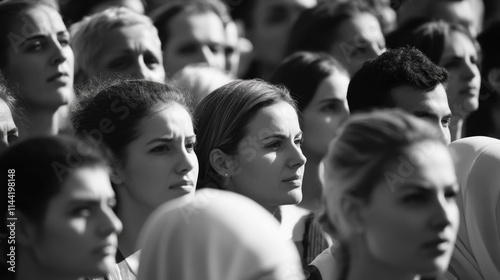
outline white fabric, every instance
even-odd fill
[[[450,270],[455,272],[459,280],[500,280],[500,274],[500,152],[500,140],[488,137],[478,137],[464,138],[451,143],[450,148],[456,159],[457,176],[461,187],[461,195],[457,200],[461,213],[461,223],[457,241],[450,266]]]
[[[138,247],[142,248],[139,269],[139,280],[247,280],[254,279],[295,280],[304,279],[299,256],[292,241],[283,239],[279,232],[279,223],[274,217],[258,204],[248,198],[232,192],[210,189],[198,190],[193,202],[183,198],[170,201],[160,207],[148,218],[139,239]]]

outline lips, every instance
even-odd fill
[[[291,182],[299,180],[301,180],[301,176],[297,175],[296,175],[289,177],[281,181],[284,182]]]
[[[68,79],[66,78],[70,76],[65,72],[59,72],[51,76],[47,79],[47,82],[61,81],[64,79]]]
[[[103,244],[92,251],[95,253],[103,255],[112,255],[116,254],[117,249],[115,244],[111,242],[106,242],[108,243]]]
[[[193,181],[189,180],[182,180],[170,186],[169,185],[169,189],[176,190],[182,190],[190,192],[193,190],[194,190],[194,185]]]
[[[432,249],[440,251],[446,251],[452,243],[449,239],[439,237],[433,240],[426,242],[422,245],[423,248],[428,249]]]

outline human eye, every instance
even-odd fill
[[[419,205],[426,204],[428,200],[428,196],[426,194],[422,193],[413,193],[403,196],[402,202],[405,204],[414,205]]]
[[[117,205],[117,201],[116,198],[110,198],[109,200],[108,198],[107,205],[108,207],[112,209],[115,209]]]
[[[457,195],[457,191],[453,189],[448,189],[450,190],[446,190],[444,195],[447,200],[455,200]]]
[[[86,205],[85,206],[81,206],[74,208],[71,212],[72,216],[75,217],[81,217],[86,218],[91,216],[92,214],[92,210],[90,206]]]
[[[295,140],[294,142],[296,146],[301,147],[303,143],[303,138],[301,137],[296,139]]]
[[[62,47],[63,46],[69,46],[71,41],[70,39],[70,35],[69,34],[66,34],[59,36],[58,40]]]
[[[26,49],[29,52],[34,52],[42,50],[45,44],[44,43],[42,39],[35,39],[37,40],[32,40],[28,45]]]
[[[453,58],[445,61],[444,62],[442,66],[448,69],[452,69],[458,67],[460,64],[460,59],[456,58]]]
[[[189,141],[188,144],[187,142],[185,147],[188,152],[193,152],[196,146],[196,141]]]
[[[449,127],[449,126],[451,122],[451,117],[445,117],[447,118],[443,118],[441,122],[442,126],[446,128]]]
[[[224,47],[218,44],[210,44],[208,45],[212,53],[217,54],[224,53]]]
[[[274,151],[279,150],[282,146],[282,141],[280,140],[276,140],[278,141],[274,141],[266,145],[265,147]]]
[[[162,144],[164,145],[160,145],[155,147],[150,150],[151,153],[165,153],[171,150],[169,146],[166,144]]]
[[[330,102],[321,107],[321,111],[324,112],[334,112],[338,111],[339,107],[339,104],[335,102]]]
[[[180,54],[185,55],[193,54],[197,52],[198,50],[198,44],[194,43],[189,43],[180,47],[177,52]]]
[[[124,57],[120,57],[113,60],[109,63],[107,68],[111,70],[115,70],[115,71],[127,69],[131,61],[128,58]]]
[[[147,68],[153,69],[159,66],[159,60],[152,54],[145,54],[144,59],[145,64],[149,67]]]
[[[16,134],[11,134],[13,135],[8,135],[8,138],[7,139],[9,144],[12,144],[18,140],[18,135]]]

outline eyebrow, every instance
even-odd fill
[[[414,116],[422,118],[426,118],[436,120],[440,120],[439,116],[431,112],[423,111],[416,111],[412,113]],[[445,115],[444,114],[443,119],[448,118],[452,118],[452,113],[449,113]]]
[[[266,140],[272,138],[286,139],[288,137],[285,134],[277,133],[270,135],[259,140],[261,141]],[[295,137],[299,137],[302,136],[303,132],[301,131],[295,135]]]
[[[174,142],[178,140],[178,138],[168,137],[159,137],[161,138],[156,138],[148,142],[147,145],[153,144],[158,142],[161,143],[170,143]],[[185,137],[187,140],[196,141],[196,135],[193,135]]]

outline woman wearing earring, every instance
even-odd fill
[[[399,110],[390,110],[350,116],[338,137],[330,144],[330,150],[324,160],[325,211],[321,218],[325,230],[341,244],[331,247],[315,259],[309,268],[311,275],[308,279],[345,279],[349,280],[368,279],[419,279],[424,276],[438,277],[446,273],[453,250],[459,225],[459,212],[455,198],[459,190],[452,158],[440,133],[427,122]]]
[[[76,134],[95,144],[102,144],[110,148],[113,158],[113,169],[111,178],[117,197],[117,214],[123,223],[123,232],[119,237],[117,259],[119,269],[110,275],[110,279],[136,279],[139,251],[136,247],[137,237],[145,220],[154,209],[164,202],[183,196],[193,196],[198,176],[198,163],[194,148],[196,141],[190,111],[180,90],[170,85],[142,80],[132,80],[114,83],[95,94],[82,95],[82,99],[72,117],[72,122]]]
[[[196,129],[198,137],[198,144],[196,150],[200,160],[199,188],[217,188],[236,192],[251,198],[273,214],[277,214],[278,206],[299,203],[302,198],[301,186],[306,159],[301,151],[302,133],[294,103],[286,89],[277,87],[262,81],[254,80],[238,80],[225,85],[217,89],[201,101],[195,111]]]
[[[26,118],[17,121],[20,139],[26,139],[34,136],[53,135],[57,134],[61,126],[61,122],[65,121],[65,107],[73,97],[73,67],[74,59],[73,52],[70,46],[70,35],[60,15],[54,8],[39,1],[8,1],[0,3],[0,70],[18,101],[18,106],[24,107]]]

